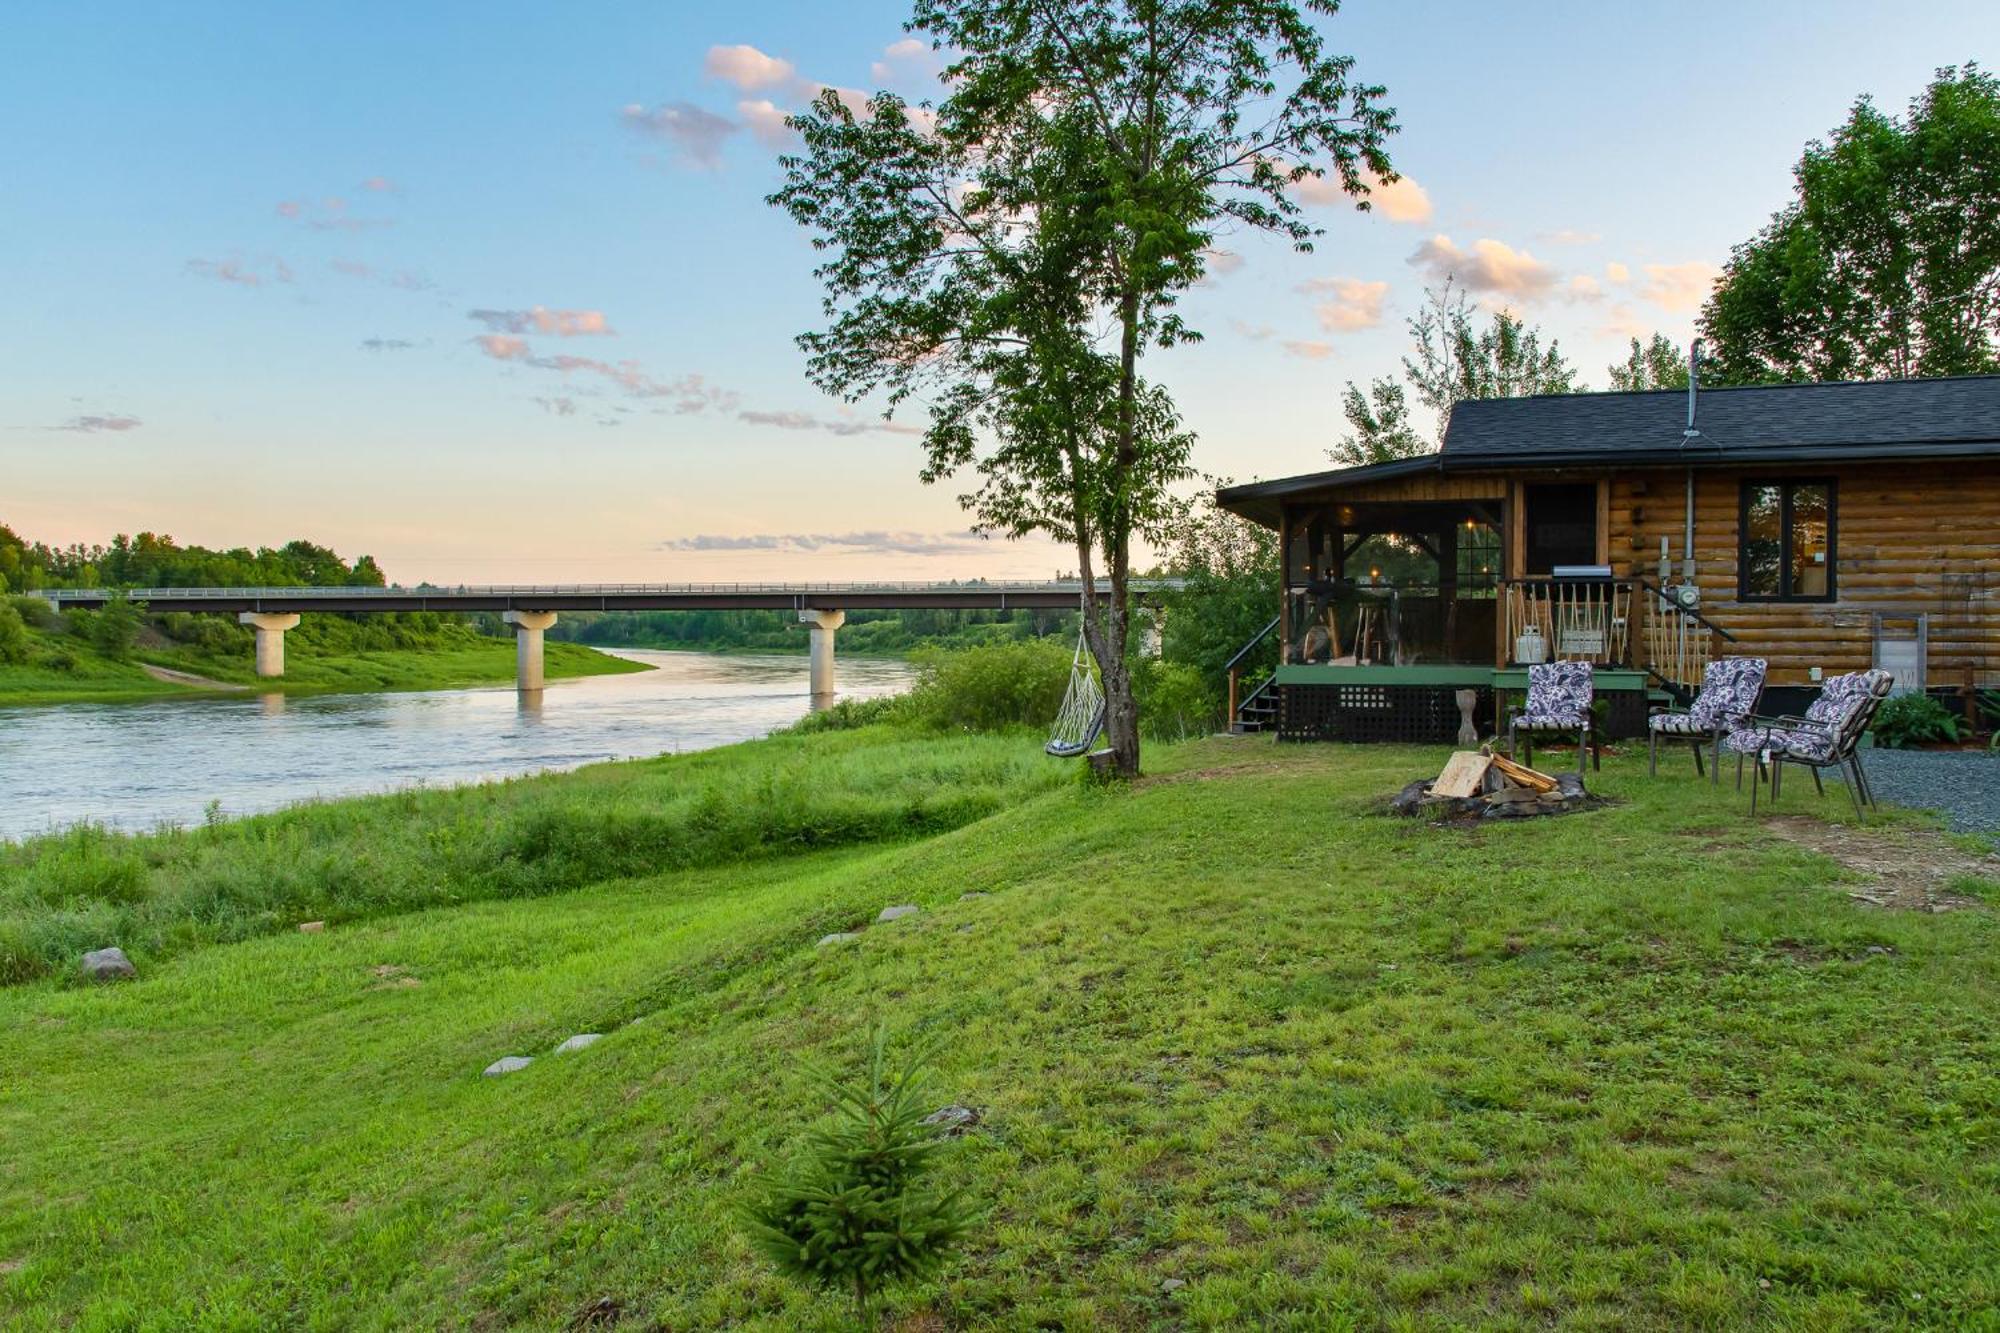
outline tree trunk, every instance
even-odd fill
[[[1124,779],[1136,778],[1140,772],[1139,718],[1127,658],[1131,520],[1122,492],[1137,463],[1137,363],[1139,332],[1139,304],[1137,290],[1127,289],[1120,301],[1121,340],[1115,482],[1122,494],[1113,505],[1101,535],[1106,554],[1111,590],[1101,631],[1104,645],[1091,645],[1100,665],[1106,702],[1106,739],[1114,754],[1117,774]]]

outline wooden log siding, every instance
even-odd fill
[[[2000,685],[2000,464],[1914,463],[1699,471],[1696,475],[1696,558],[1703,614],[1738,637],[1722,651],[1769,657],[1773,685],[1807,685],[1813,665],[1830,675],[1866,668],[1872,661],[1873,612],[1929,614],[1929,678],[1933,684],[1961,684],[1969,667],[1980,685]],[[1837,487],[1834,577],[1837,601],[1830,603],[1748,603],[1738,600],[1738,533],[1742,482],[1786,477],[1835,479]],[[1669,538],[1676,580],[1682,553],[1684,472],[1664,470],[1615,474],[1610,485],[1610,555],[1617,574],[1657,579],[1660,538]]]

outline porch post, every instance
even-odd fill
[[[1280,555],[1279,563],[1280,597],[1279,626],[1280,640],[1280,665],[1289,662],[1292,642],[1289,595],[1291,550],[1291,523],[1289,507],[1281,505],[1279,531]]]

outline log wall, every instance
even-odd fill
[[[2000,464],[1911,463],[1888,465],[1699,471],[1696,475],[1696,573],[1704,615],[1738,637],[1723,651],[1769,657],[1773,685],[1807,685],[1813,665],[1829,675],[1866,668],[1872,661],[1873,612],[1929,615],[1929,681],[1933,686],[1963,684],[1968,668],[1981,686],[2000,685]],[[1738,530],[1741,483],[1789,477],[1836,480],[1834,575],[1837,600],[1830,603],[1746,603],[1738,600]],[[1684,520],[1685,473],[1666,470],[1615,474],[1609,485],[1609,554],[1616,573],[1657,580],[1660,539],[1668,537],[1678,580]]]

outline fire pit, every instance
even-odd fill
[[[1390,809],[1398,815],[1457,821],[1530,818],[1574,813],[1603,806],[1607,802],[1587,791],[1580,773],[1544,774],[1484,750],[1457,752],[1436,779],[1419,779],[1408,784],[1391,802]]]

